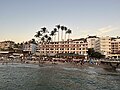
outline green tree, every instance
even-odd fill
[[[94,52],[96,51],[92,48],[89,48],[87,52],[90,58],[96,58],[101,59],[99,58],[104,58],[105,56],[98,52]]]

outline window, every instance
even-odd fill
[[[85,48],[82,49],[85,50]]]

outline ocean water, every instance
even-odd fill
[[[29,64],[19,64],[15,63],[17,64],[0,65],[0,90],[120,90],[120,69],[115,70],[117,71],[110,70],[106,70],[102,68],[89,66],[90,67],[83,67],[73,66],[69,67],[64,65],[41,65],[41,66]]]

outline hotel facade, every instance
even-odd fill
[[[43,43],[39,43],[38,50],[36,50],[40,52],[40,55],[46,55],[53,56],[59,53],[73,53],[81,55],[83,55],[87,56],[88,47],[88,43],[87,43],[86,39],[74,39],[76,40],[71,40],[65,41],[55,42]]]
[[[93,37],[89,36],[91,37],[85,38],[77,39],[65,41],[55,42],[43,43],[39,43],[38,46],[37,51],[39,56],[40,55],[44,55],[53,56],[59,53],[73,53],[81,55],[85,55],[87,58],[87,54],[88,48],[93,48],[96,52],[100,52],[101,54],[105,55],[106,58],[111,57],[112,59],[112,57],[116,58],[120,58],[120,54],[116,54],[119,52],[120,52],[120,39],[116,39],[112,40],[112,38],[108,36],[104,37],[97,37],[91,36]]]
[[[112,53],[118,53],[120,50],[120,39],[113,39],[111,42],[111,49]]]
[[[108,56],[119,59],[120,57],[120,38],[116,38],[116,39],[111,40],[111,54]]]
[[[114,38],[107,36],[105,37],[99,37],[98,40],[95,41],[95,50],[96,52],[100,52],[101,54],[105,55],[106,58],[118,58],[116,59],[120,58],[120,38],[116,38],[112,39]]]

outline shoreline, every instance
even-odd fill
[[[69,62],[63,62],[55,61],[57,62],[49,61],[43,61],[35,60],[37,61],[24,60],[22,61],[18,59],[16,60],[8,60],[10,61],[7,60],[3,61],[5,60],[0,60],[0,64],[4,65],[17,63],[26,64],[31,64],[43,66],[44,64],[44,66],[47,65],[55,65],[60,66],[73,67],[81,68],[90,67],[101,68],[108,69],[106,68],[111,69],[113,68],[108,65],[103,65],[103,64],[99,62],[92,64],[90,62],[86,62],[82,64],[81,63]],[[118,68],[119,70],[120,68],[120,64]]]

